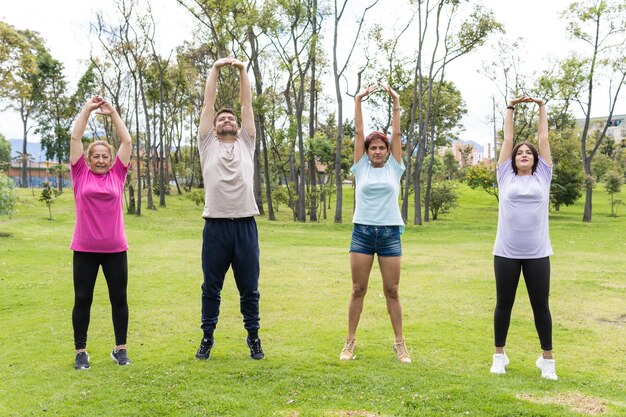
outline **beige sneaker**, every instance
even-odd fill
[[[400,342],[394,342],[393,348],[393,352],[395,353],[398,360],[403,363],[411,363],[411,359],[406,347],[404,340]]]
[[[352,360],[356,358],[354,351],[356,347],[356,339],[346,339],[346,340],[345,344],[340,354],[340,360]]]

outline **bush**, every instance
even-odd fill
[[[192,190],[186,194],[186,198],[190,200],[196,204],[198,206],[204,206],[205,201],[204,200],[204,190],[202,189],[194,189]]]
[[[433,184],[431,188],[430,199],[430,210],[433,220],[436,220],[439,214],[446,214],[452,209],[458,206],[458,196],[451,181],[442,181]]]
[[[17,202],[17,196],[14,183],[8,176],[0,172],[0,215],[9,215],[13,214],[15,210],[15,206]]]
[[[475,189],[482,189],[489,194],[494,196],[498,201],[498,191],[495,168],[481,164],[478,165],[470,166],[466,171],[465,181],[470,188]]]

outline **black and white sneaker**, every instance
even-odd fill
[[[264,358],[265,356],[261,346],[261,341],[258,337],[254,339],[246,338],[246,342],[248,346],[250,349],[250,356],[252,359],[259,360]]]
[[[90,369],[89,355],[86,351],[82,351],[82,352],[77,353],[75,357],[75,369],[78,370],[85,370]]]
[[[111,353],[110,355],[113,360],[119,365],[123,366],[132,364],[128,356],[127,351],[126,349],[122,349],[116,350],[114,349]]]
[[[214,344],[214,339],[203,338],[201,342],[200,346],[195,356],[198,359],[205,360],[209,360],[210,356],[211,350]]]

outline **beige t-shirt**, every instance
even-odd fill
[[[199,138],[199,152],[205,192],[205,204],[202,218],[238,218],[254,216],[259,214],[253,191],[254,161],[255,140],[244,128],[240,129],[237,140],[233,142],[219,142],[213,127],[205,137]]]

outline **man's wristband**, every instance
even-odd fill
[[[510,105],[506,107],[508,109],[513,110],[516,108],[514,106],[510,106]]]

